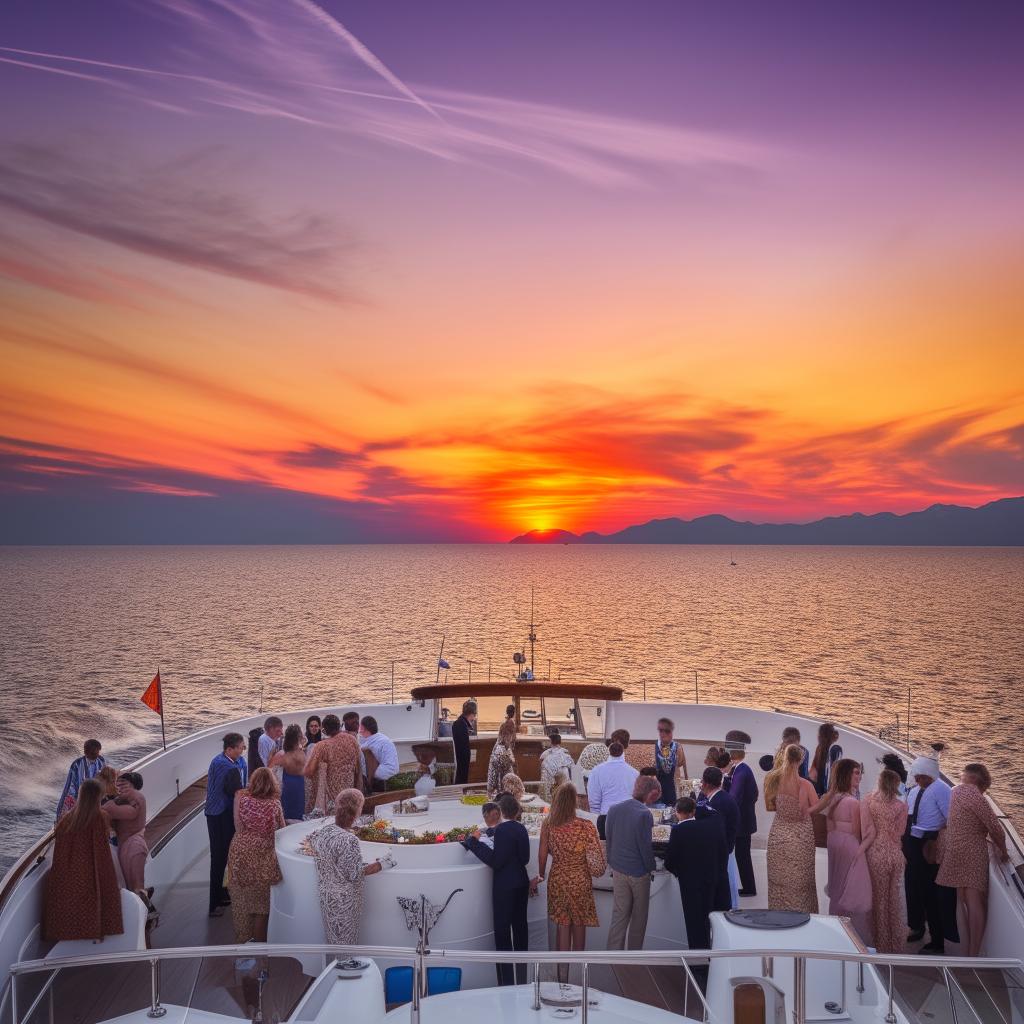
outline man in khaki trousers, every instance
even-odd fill
[[[635,782],[632,798],[612,806],[608,812],[605,825],[607,859],[613,873],[613,914],[608,936],[608,949],[643,949],[648,916],[651,880],[655,865],[652,843],[653,818],[648,808],[660,798],[661,788],[656,778],[641,775]]]

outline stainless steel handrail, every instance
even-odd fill
[[[745,949],[665,950],[614,951],[610,950],[553,951],[549,950],[502,951],[434,948],[422,953],[426,958],[456,960],[471,963],[598,963],[612,965],[678,965],[683,961],[749,958],[802,959],[832,962],[862,963],[873,966],[955,968],[979,970],[1024,970],[1024,961],[1012,958],[983,958],[866,953],[813,949],[788,949],[754,947]],[[88,956],[43,958],[11,964],[10,972],[19,976],[58,968],[196,958],[315,955],[320,954],[334,957],[351,955],[415,960],[418,949],[411,947],[313,944],[251,943],[236,945],[198,946],[92,954]]]

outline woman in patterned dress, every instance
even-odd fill
[[[499,728],[498,736],[491,754],[488,767],[487,790],[489,798],[493,800],[501,793],[501,782],[507,774],[515,773],[515,765],[514,750],[517,727],[514,719],[506,719]]]
[[[358,788],[361,784],[361,756],[359,742],[353,734],[342,730],[342,722],[335,714],[328,714],[323,718],[322,729],[325,739],[315,745],[306,762],[303,774],[312,781],[311,791],[307,791],[307,812],[326,814],[334,810],[336,797],[345,788]]]
[[[862,840],[861,849],[866,855],[872,890],[872,914],[874,933],[874,946],[879,953],[905,953],[907,930],[903,879],[906,863],[902,850],[902,842],[907,820],[907,806],[899,797],[900,778],[894,770],[883,769],[879,775],[876,789],[861,803],[860,810]]]
[[[979,957],[987,923],[987,905],[989,881],[989,838],[996,848],[999,859],[1004,862],[1008,859],[1004,829],[984,795],[991,784],[991,775],[983,763],[969,763],[963,770],[960,784],[952,789],[942,859],[937,878],[937,884],[957,889],[966,931],[963,941],[966,955]]]
[[[842,758],[834,763],[827,792],[811,809],[811,813],[823,813],[827,821],[828,881],[825,889],[829,899],[828,914],[848,918],[866,945],[872,945],[872,889],[866,859],[861,847],[862,834],[859,801],[855,795],[859,790],[862,773],[859,763],[850,758]]]
[[[603,869],[597,875],[604,874],[605,855],[593,821],[577,817],[577,790],[573,784],[567,782],[557,788],[549,812],[541,827],[538,858],[538,874],[530,884],[533,892],[544,878],[549,854],[552,862],[547,888],[548,916],[556,926],[556,949],[562,951],[586,949],[586,928],[599,925],[591,880],[599,866]],[[568,978],[568,964],[559,964],[559,981],[566,982]]]
[[[765,808],[775,812],[767,843],[768,908],[818,914],[814,835],[809,812],[816,800],[814,785],[799,776],[799,772],[803,759],[803,750],[799,745],[791,744],[785,748],[782,764],[767,775],[764,784]]]
[[[234,819],[236,831],[229,848],[228,869],[235,942],[241,944],[251,940],[266,942],[271,886],[280,882],[282,877],[275,849],[275,832],[285,824],[276,781],[271,771],[264,767],[256,770],[249,779],[248,788],[239,790],[234,797]]]
[[[339,793],[335,801],[335,821],[311,833],[308,840],[316,864],[322,916],[326,939],[329,944],[352,945],[357,942],[362,912],[364,877],[382,871],[381,861],[367,865],[363,864],[359,840],[350,829],[363,810],[364,797],[360,790],[348,788]]]
[[[98,942],[106,936],[123,934],[123,925],[119,887],[114,868],[108,836],[108,825],[99,808],[104,787],[95,778],[80,782],[72,808],[61,817],[56,827],[51,867],[46,877],[41,935],[44,940],[53,941],[91,939]]]
[[[513,773],[507,773],[501,781],[501,788],[498,794],[507,793],[521,803],[526,794],[525,786],[521,778],[517,775]]]

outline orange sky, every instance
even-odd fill
[[[934,137],[905,138],[880,105],[877,124],[837,142],[829,125],[692,126],[669,108],[603,111],[599,91],[585,110],[556,95],[498,98],[441,80],[400,87],[402,67],[367,93],[367,67],[318,62],[319,35],[293,23],[281,47],[319,90],[297,114],[292,82],[266,80],[258,94],[172,64],[176,50],[115,58],[34,42],[1,75],[30,94],[35,109],[91,130],[29,137],[18,121],[4,124],[0,203],[7,213],[0,231],[0,443],[7,499],[53,493],[72,516],[77,495],[145,493],[203,502],[236,488],[329,497],[365,524],[387,517],[387,536],[502,540],[529,529],[612,530],[653,517],[718,513],[761,521],[805,520],[848,511],[910,511],[940,500],[972,505],[1024,492],[1024,380],[1019,153],[1003,147],[1000,118],[964,129],[963,145],[946,152],[957,121]],[[150,80],[147,60],[180,76]],[[231,0],[252,19],[260,7]]]

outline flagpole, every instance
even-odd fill
[[[158,677],[160,680],[159,687],[160,707],[161,729],[163,751],[166,751],[166,740],[164,714],[164,706],[162,690],[162,677],[160,674],[160,668],[158,664]]]

